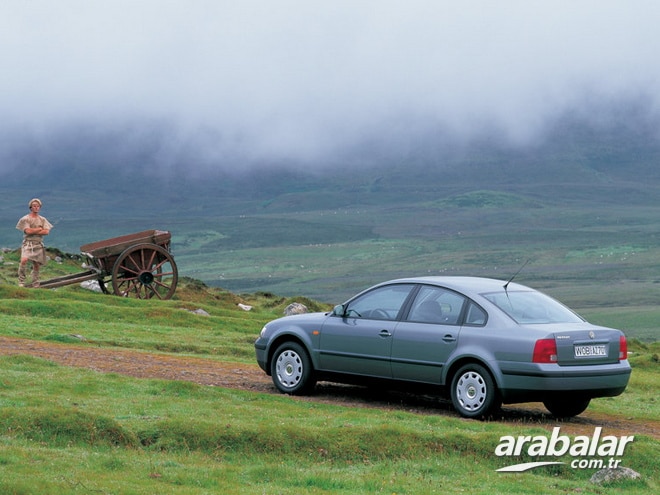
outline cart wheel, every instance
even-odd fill
[[[114,294],[124,297],[131,297],[141,299],[149,299],[155,297],[162,299],[170,299],[175,291],[178,280],[177,267],[169,251],[159,245],[146,243],[132,246],[123,251],[114,264],[112,274],[112,282]]]

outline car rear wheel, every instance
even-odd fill
[[[580,414],[586,410],[590,403],[590,399],[578,398],[568,396],[562,399],[548,399],[543,401],[544,405],[552,415],[558,418],[568,418],[576,416]]]
[[[483,366],[474,363],[463,366],[454,376],[451,385],[451,398],[454,407],[461,416],[468,418],[481,418],[486,416],[499,406],[499,395],[494,382],[490,374]]]
[[[300,345],[294,342],[286,342],[278,347],[273,356],[271,363],[271,375],[275,386],[283,393],[294,395],[303,395],[309,393],[314,387],[316,382],[310,359],[304,348]]]

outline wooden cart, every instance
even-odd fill
[[[89,271],[46,280],[40,283],[40,288],[53,288],[96,279],[104,293],[113,293],[118,296],[145,299],[155,298],[170,299],[175,291],[178,280],[177,268],[170,251],[170,243],[171,235],[169,231],[149,230],[95,242],[81,246],[81,253],[88,261],[82,265]],[[111,285],[112,291],[108,290]]]

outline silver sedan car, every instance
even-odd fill
[[[410,390],[413,383],[427,393],[436,388],[448,395],[459,415],[470,418],[483,418],[503,404],[539,401],[556,417],[570,417],[582,413],[593,398],[618,396],[626,388],[632,370],[627,359],[627,341],[622,331],[590,324],[565,306],[543,293],[516,283],[477,277],[420,277],[388,281],[367,289],[327,313],[313,313],[283,317],[266,324],[255,344],[257,362],[281,392],[294,395],[310,393],[318,380],[348,383],[367,383],[389,388],[403,383]]]

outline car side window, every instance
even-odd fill
[[[465,325],[476,326],[484,326],[487,320],[487,315],[485,311],[474,303],[470,301],[468,308],[465,321]]]
[[[396,284],[378,288],[360,296],[349,303],[346,309],[346,316],[350,317],[359,318],[385,320],[396,320],[400,310],[415,285],[410,284]]]
[[[466,301],[464,297],[452,291],[438,287],[424,285],[420,289],[413,303],[407,320],[413,322],[452,325],[457,325],[464,305]]]

